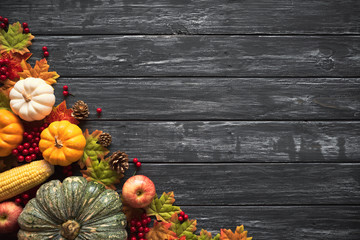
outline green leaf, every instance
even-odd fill
[[[219,240],[220,238],[220,234],[218,234],[213,238],[212,239],[212,234],[209,232],[203,229],[202,229],[199,236],[198,235],[198,240]]]
[[[10,105],[10,101],[4,93],[0,92],[0,109],[5,109],[12,112]]]
[[[86,129],[84,133],[84,135],[86,139],[86,144],[83,155],[79,162],[80,167],[84,169],[85,163],[85,162],[89,157],[91,161],[97,162],[98,158],[104,158],[109,152],[109,150],[98,143],[98,138],[102,131],[96,130],[90,135],[88,129]]]
[[[116,171],[112,170],[108,163],[108,159],[100,159],[100,162],[97,158],[95,161],[88,158],[85,163],[85,164],[87,168],[86,170],[81,170],[81,172],[85,178],[89,181],[96,181],[104,185],[108,188],[116,190],[115,184],[120,183],[119,179],[124,176],[122,175],[118,175]]]
[[[174,214],[173,214],[170,220],[173,223],[171,227],[169,228],[174,232],[175,232],[178,237],[186,236],[186,240],[191,239],[189,240],[197,239],[197,236],[193,234],[196,230],[196,226],[197,222],[196,220],[188,220],[181,222],[178,219],[178,214],[176,213]]]
[[[23,33],[23,29],[20,23],[18,22],[11,25],[9,25],[7,33],[5,30],[1,29],[0,32],[0,53],[5,52],[10,52],[8,51],[17,52],[23,54],[30,51],[27,47],[28,47],[32,44],[31,41],[34,37],[33,35],[29,33],[25,34]]]
[[[154,198],[154,199],[146,209],[146,211],[147,215],[152,216],[156,216],[156,217],[158,221],[163,221],[168,222],[168,221],[174,213],[181,212],[180,207],[171,205],[175,202],[174,194],[173,192],[165,193],[165,191],[159,199],[156,194]]]

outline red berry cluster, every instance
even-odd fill
[[[42,157],[40,150],[38,146],[40,139],[40,135],[43,130],[48,127],[48,126],[47,122],[40,127],[34,127],[29,131],[25,131],[23,134],[23,143],[16,148],[12,150],[12,154],[17,157],[18,162],[22,162],[25,160],[26,162],[30,162],[38,158]]]
[[[48,57],[49,55],[48,48],[45,46],[42,47],[44,57]]]
[[[63,88],[63,96],[66,97],[70,94],[69,93],[68,89],[69,89],[67,85],[64,85]]]
[[[30,32],[29,28],[28,27],[28,23],[25,22],[21,25],[23,25],[23,32],[26,34]]]
[[[70,166],[63,167],[62,170],[63,174],[67,176],[68,177],[73,175],[73,170],[72,172],[73,168],[72,165],[68,165]]]
[[[15,198],[15,202],[16,204],[25,206],[29,200],[30,198],[29,194],[25,193],[24,193],[20,195]]]
[[[8,70],[8,66],[10,62],[10,60],[6,58],[4,59],[0,59],[0,79],[1,81],[5,81],[9,76],[10,74]]]
[[[179,213],[178,220],[181,222],[185,221],[189,218],[187,214],[184,214],[186,213],[182,211]]]
[[[143,213],[141,217],[141,219],[132,219],[130,223],[130,234],[128,238],[128,240],[148,240],[145,238],[146,232],[147,234],[150,230],[151,229],[147,226],[151,223],[151,218],[146,215],[146,213]]]
[[[142,164],[136,157],[135,159],[134,157],[133,162],[136,166],[138,168],[140,168]]]
[[[1,15],[0,17],[0,22],[1,22],[0,26],[3,30],[4,29],[7,27],[8,23],[9,23],[8,18],[3,18]]]

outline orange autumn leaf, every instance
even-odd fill
[[[186,240],[186,236],[183,236],[179,238],[177,237],[170,236],[167,240]]]
[[[247,231],[244,231],[244,226],[242,225],[236,228],[235,232],[233,232],[229,229],[221,229],[220,240],[250,240],[253,238],[251,237],[247,237]]]
[[[53,108],[52,112],[44,119],[45,123],[51,123],[55,121],[67,120],[68,121],[71,123],[76,124],[76,125],[80,123],[72,116],[73,109],[67,109],[66,105],[66,101],[65,100],[58,105],[59,106],[53,107]]]
[[[175,233],[168,229],[171,227],[172,223],[160,222],[155,220],[154,223],[153,228],[151,228],[149,232],[146,235],[146,239],[151,240],[157,240],[161,239],[163,240],[174,239],[178,239]]]
[[[25,61],[22,61],[21,64],[23,71],[18,73],[18,74],[22,80],[23,79],[30,77],[40,78],[50,85],[51,85],[57,82],[56,79],[60,77],[55,71],[49,72],[49,66],[46,59],[42,59],[39,61],[37,61],[33,69],[30,64]]]

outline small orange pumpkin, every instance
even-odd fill
[[[5,109],[0,109],[0,157],[4,157],[10,155],[12,150],[15,148],[22,142],[23,138],[23,134],[24,130],[21,122],[19,118],[9,111]]]
[[[40,135],[41,139],[39,143],[39,148],[42,153],[45,160],[54,165],[67,166],[81,158],[86,144],[86,141],[81,129],[76,125],[69,122],[69,121],[64,120],[62,121],[56,121],[50,124]]]

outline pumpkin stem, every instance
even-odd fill
[[[31,101],[31,97],[23,92],[22,91],[22,95],[26,102],[30,102]]]
[[[61,227],[60,234],[65,238],[69,240],[74,240],[78,235],[80,231],[80,224],[73,220],[69,220],[65,222],[61,225]]]
[[[62,141],[58,139],[58,136],[55,136],[55,146],[60,149],[61,148],[63,147]]]

